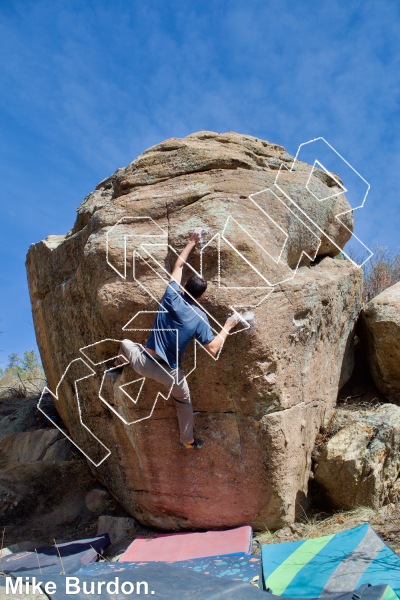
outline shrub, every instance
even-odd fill
[[[40,394],[46,384],[46,378],[38,355],[37,355],[33,349],[24,352],[22,356],[16,353],[9,355],[8,364],[5,369],[0,369],[0,397],[23,398]]]

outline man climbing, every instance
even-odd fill
[[[137,373],[144,377],[148,377],[160,383],[169,390],[173,381],[171,393],[177,412],[181,446],[191,449],[200,449],[203,445],[201,440],[193,438],[193,411],[188,384],[181,366],[182,355],[194,336],[212,356],[216,356],[221,349],[229,333],[241,319],[236,315],[230,316],[219,333],[214,336],[205,312],[201,310],[194,300],[198,300],[206,290],[207,284],[203,278],[193,274],[186,282],[181,293],[181,284],[183,268],[191,252],[201,237],[201,230],[195,230],[186,246],[176,261],[152,329],[144,348],[139,344],[127,339],[123,340],[120,347],[120,356],[116,359],[115,364],[126,363],[125,357]]]

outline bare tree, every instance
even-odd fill
[[[400,281],[400,254],[391,250],[386,245],[378,245],[373,248],[374,256],[363,266],[364,272],[363,301],[367,302],[387,288]]]

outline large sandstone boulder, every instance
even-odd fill
[[[348,212],[343,225],[335,216],[350,209],[334,178],[298,160],[290,172],[293,160],[282,147],[246,135],[202,132],[180,139],[170,139],[146,151],[133,162],[99,184],[79,207],[77,221],[68,235],[51,236],[30,247],[26,261],[37,341],[51,391],[59,395],[55,402],[72,438],[87,456],[94,473],[133,516],[147,524],[166,529],[212,528],[250,523],[254,528],[275,527],[292,520],[306,501],[312,449],[319,428],[334,408],[339,387],[350,376],[352,331],[360,308],[361,272],[348,261],[332,259],[350,236],[353,216]],[[167,273],[193,228],[203,225],[208,231],[203,244],[190,256],[190,264],[210,281],[203,305],[216,332],[234,306],[252,310],[255,318],[253,328],[231,334],[217,362],[203,351],[190,349],[184,363],[192,393],[196,432],[206,443],[200,452],[185,451],[179,447],[176,416],[171,400],[159,397],[152,411],[158,393],[163,391],[147,380],[141,390],[137,375],[127,367],[114,384],[101,377],[125,337],[144,344],[166,285]],[[279,187],[273,184],[279,172]]]
[[[377,510],[388,501],[398,501],[400,488],[399,476],[400,468],[400,407],[389,403],[374,410],[366,411],[362,415],[353,413],[353,418],[348,418],[348,422],[329,440],[321,451],[315,471],[315,478],[336,508],[351,509],[361,506],[367,506]]]
[[[367,349],[367,357],[372,375],[377,388],[392,402],[400,404],[400,282],[383,291],[364,306],[360,316],[361,326]]]

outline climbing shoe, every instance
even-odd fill
[[[191,443],[187,442],[181,443],[181,446],[185,448],[192,449],[198,449],[202,448],[203,444],[203,442],[202,441],[198,439],[193,439],[195,440]]]

